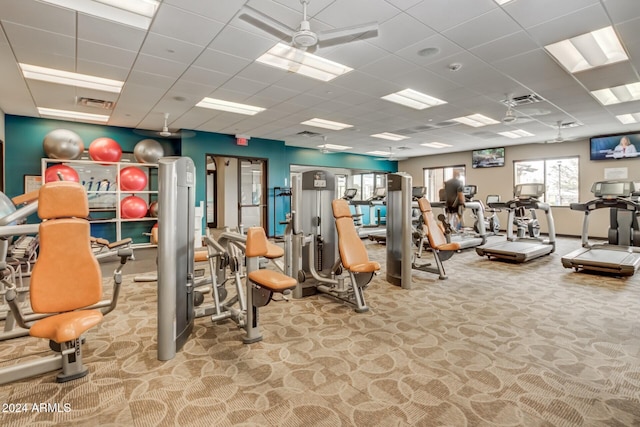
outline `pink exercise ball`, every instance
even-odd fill
[[[47,168],[45,171],[45,183],[62,180],[65,181],[71,181],[78,182],[80,181],[79,176],[76,170],[66,165],[61,164],[57,164]]]
[[[152,202],[151,202],[149,206],[149,216],[152,217],[157,217],[158,215],[158,202],[156,201]]]
[[[105,137],[94,139],[91,143],[88,150],[90,158],[95,161],[118,162],[122,156],[122,150],[119,144],[113,139]]]
[[[147,177],[144,171],[138,167],[132,166],[123,168],[120,172],[120,189],[124,191],[140,191],[144,190],[147,184]]]
[[[141,197],[133,196],[128,196],[122,199],[120,206],[121,218],[126,219],[144,218],[147,213],[148,209],[146,202]]]

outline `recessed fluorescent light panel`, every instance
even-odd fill
[[[48,68],[20,63],[23,74],[26,79],[30,79],[66,85],[98,90],[115,93],[120,93],[124,82],[76,73]]]
[[[481,127],[489,125],[496,124],[500,123],[500,122],[490,118],[481,114],[474,114],[469,116],[459,117],[451,120],[470,126],[475,127]]]
[[[531,133],[521,129],[517,129],[517,130],[502,132],[498,132],[498,135],[499,134],[506,137],[514,139],[522,138],[523,137],[533,136],[535,135]]]
[[[513,0],[494,0],[497,4],[502,5],[503,5],[512,1]]]
[[[235,113],[247,115],[254,115],[265,110],[265,108],[232,102],[212,98],[204,97],[200,102],[195,105],[198,107],[207,108]]]
[[[104,123],[108,122],[109,116],[72,111],[38,107],[38,111],[41,116],[46,117],[50,117],[68,119],[73,119],[77,120]]]
[[[599,102],[604,105],[610,105],[633,101],[640,100],[640,82],[628,84],[610,88],[593,91],[590,93],[599,100]]]
[[[370,151],[372,152],[367,152],[367,154],[382,156],[390,156],[391,154],[391,152],[383,151]]]
[[[353,125],[346,124],[338,122],[331,121],[317,118],[314,118],[300,123],[306,125],[318,127],[333,130],[342,130],[348,128],[353,127]]]
[[[628,114],[618,115],[615,117],[623,124],[632,124],[640,122],[640,112],[636,113],[632,113]]]
[[[610,26],[592,32],[546,46],[544,47],[552,55],[571,73],[575,73],[593,68],[618,62],[629,59],[617,36],[612,26]]]
[[[451,147],[453,146],[445,143],[435,142],[430,142],[428,143],[424,143],[420,144],[420,145],[431,148],[442,148]]]
[[[352,70],[352,68],[307,52],[282,43],[279,43],[257,59],[255,61],[319,80],[324,81],[329,81]]]
[[[41,1],[70,9],[93,16],[116,22],[145,30],[149,28],[151,21],[159,6],[160,1],[156,0],[41,0]]]
[[[386,132],[377,134],[370,135],[370,136],[378,138],[383,139],[394,141],[398,141],[402,140],[409,139],[409,137]]]
[[[382,97],[382,99],[403,105],[415,109],[420,110],[439,105],[446,104],[447,102],[423,93],[410,89],[406,89],[401,91],[387,95]]]
[[[321,148],[329,150],[343,151],[344,150],[351,149],[352,147],[334,144],[322,144],[324,145],[319,145],[318,148]]]

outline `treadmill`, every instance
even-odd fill
[[[520,263],[553,253],[555,249],[555,228],[552,213],[549,205],[538,200],[544,193],[544,184],[531,183],[533,184],[517,184],[514,189],[514,199],[507,202],[490,203],[490,207],[508,210],[507,233],[506,241],[477,247],[476,251],[478,255],[507,260]],[[548,228],[548,235],[547,239],[536,236],[514,236],[513,226],[517,211],[528,210],[541,211],[545,214]]]
[[[461,250],[475,247],[483,245],[487,242],[487,233],[485,228],[484,209],[481,202],[473,200],[477,192],[477,185],[465,185],[463,188],[463,194],[465,198],[465,209],[470,209],[476,218],[476,224],[471,233],[469,229],[458,231],[451,230],[451,228],[445,225],[446,230],[445,234],[446,238],[449,243],[454,242],[459,244]],[[431,202],[432,208],[443,208],[443,214],[437,216],[442,223],[447,219],[446,204],[443,200],[438,202]]]
[[[591,191],[596,198],[586,203],[574,203],[570,205],[570,209],[584,212],[582,235],[582,247],[562,257],[562,263],[565,268],[572,268],[578,271],[604,272],[620,276],[633,276],[640,265],[640,233],[637,219],[637,215],[640,210],[640,204],[631,198],[634,191],[634,183],[629,181],[601,181],[593,184]],[[608,243],[591,244],[588,239],[589,215],[592,210],[610,208],[610,227],[608,233]]]

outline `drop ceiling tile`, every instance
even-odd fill
[[[423,1],[424,0],[387,0],[388,3],[398,8],[403,11],[404,11],[414,6]]]
[[[276,44],[271,40],[253,33],[232,27],[226,27],[212,42],[209,46],[209,48],[238,57],[244,58],[251,61],[257,58],[273,47]]]
[[[76,51],[76,43],[75,38],[56,33],[40,30],[35,28],[7,22],[2,24],[6,34],[14,50],[15,54],[19,61],[24,61],[23,57],[28,57],[31,59],[36,59],[37,62],[31,62],[32,65],[51,66],[44,60],[48,60],[51,56],[75,57]],[[37,56],[44,53],[48,56],[42,60],[37,60]],[[66,71],[74,71],[73,68],[67,68]]]
[[[234,77],[226,82],[216,90],[222,90],[235,92],[239,94],[243,94],[242,100],[254,95],[262,90],[268,86],[264,83],[259,81],[251,80],[239,77]]]
[[[337,46],[330,49],[320,49],[315,53],[319,56],[348,66],[352,68],[357,69],[378,59],[382,56],[389,54],[383,49],[365,41],[358,41],[356,42]]]
[[[618,86],[630,83],[634,83],[639,81],[637,70],[634,69],[629,61],[621,62],[574,74],[574,77],[579,81],[590,91]]]
[[[599,3],[594,5],[580,9],[570,14],[556,18],[528,28],[528,32],[534,40],[542,46],[560,41],[611,25],[611,22]]]
[[[204,47],[170,37],[155,33],[149,33],[144,41],[140,53],[162,58],[169,60],[186,64],[190,64],[203,52]]]
[[[468,50],[484,61],[489,63],[540,48],[529,36],[525,31],[520,31],[501,38],[496,39],[484,44],[479,45]]]
[[[333,2],[320,12],[313,17],[319,20],[329,23],[336,28],[350,27],[371,22],[377,22],[380,24],[392,18],[400,12],[397,8],[391,5],[384,0],[350,0]]]
[[[207,49],[194,61],[193,65],[203,68],[212,70],[230,75],[234,75],[251,63],[252,61],[222,52],[211,49]]]
[[[394,52],[406,46],[407,40],[421,40],[434,34],[435,31],[408,14],[400,13],[379,25],[379,35],[375,38],[369,39],[368,42],[384,49],[390,52]]]
[[[186,70],[187,66],[183,63],[171,61],[153,56],[150,55],[140,54],[136,60],[133,69],[134,71],[154,74],[168,77],[174,80],[178,78]]]
[[[150,28],[151,32],[163,35],[201,46],[207,46],[222,28],[223,24],[193,13],[191,13],[168,4],[161,3]]]
[[[101,44],[94,43],[84,40],[78,40],[77,45],[77,56],[78,60],[108,64],[115,67],[130,69],[136,59],[136,52],[121,49]]]
[[[215,2],[196,0],[164,0],[164,2],[173,6],[210,19],[225,23],[231,19],[236,14],[238,10],[245,2],[245,0],[228,0]]]
[[[425,0],[406,11],[423,23],[439,32],[442,32],[485,13],[497,7],[496,3],[492,0],[457,0],[455,6],[455,12],[454,14],[449,3],[438,0]]]
[[[521,30],[521,27],[500,8],[496,8],[466,22],[443,32],[443,35],[461,47],[468,49],[508,36]]]
[[[99,62],[90,61],[82,59],[78,59],[76,65],[77,72],[83,74],[98,76],[105,78],[122,81],[125,81],[130,71],[130,68],[122,68]]]
[[[175,80],[172,78],[148,72],[145,72],[137,70],[132,70],[130,75],[126,82],[122,92],[128,92],[130,84],[134,88],[144,88],[142,87],[154,88],[158,93],[154,95],[154,99],[158,99],[171,87]]]
[[[464,51],[460,46],[440,34],[436,34],[427,38],[408,45],[407,47],[399,50],[396,54],[401,57],[417,64],[424,66]],[[425,49],[431,50],[431,54],[424,54]]]
[[[143,30],[114,22],[83,14],[78,14],[77,25],[77,35],[78,39],[109,46],[116,48],[137,52],[140,48],[146,34]]]
[[[375,96],[383,96],[401,89],[397,89],[397,84],[354,70],[353,71],[333,80],[335,86],[347,88],[350,90],[372,95]]]
[[[259,105],[265,108],[269,108],[277,106],[279,110],[282,106],[281,103],[285,102],[299,94],[297,92],[280,87],[270,86],[258,92],[247,100],[253,105]],[[288,115],[289,111],[284,111],[284,114]]]
[[[180,78],[180,82],[187,82],[199,84],[210,89],[207,90],[210,91],[226,82],[230,77],[226,74],[194,66],[190,66]]]
[[[611,18],[614,23],[619,23],[624,22],[639,15],[640,15],[640,2],[633,0],[604,0],[603,3]]]
[[[410,62],[404,60],[394,55],[387,55],[374,62],[359,68],[358,72],[367,74],[376,78],[392,81],[395,81],[398,76],[403,74],[420,70],[420,67]]]
[[[32,0],[10,1],[4,0],[1,5],[0,21],[14,23],[39,29],[50,32],[73,37],[75,33],[76,12],[67,9]]]

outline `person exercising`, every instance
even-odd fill
[[[450,218],[455,213],[457,220],[457,222],[454,229],[458,230],[462,229],[463,224],[462,220],[463,214],[463,209],[465,205],[465,200],[463,192],[463,184],[460,178],[460,171],[453,171],[453,178],[452,178],[445,182],[444,189],[446,210]]]

